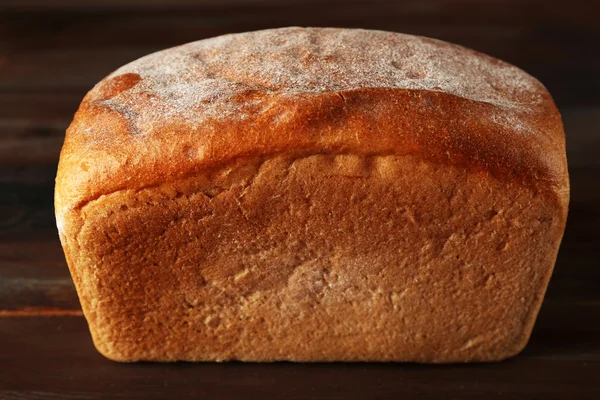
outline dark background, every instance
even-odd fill
[[[600,399],[600,143],[600,1],[469,0],[407,1],[266,1],[234,0],[174,1],[0,0],[0,399],[45,399],[156,398],[173,397],[325,399],[362,398],[412,398]],[[430,36],[461,44],[511,62],[540,79],[553,95],[564,117],[572,191],[568,226],[553,277],[529,346],[517,358],[494,364],[431,366],[392,364],[132,364],[118,364],[107,360],[94,351],[58,240],[52,206],[54,176],[64,133],[83,95],[104,76],[121,65],[156,50],[220,34],[291,25],[375,28]]]

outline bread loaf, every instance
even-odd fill
[[[388,32],[351,29],[285,28],[217,37],[158,52],[128,64],[106,77],[86,95],[68,130],[61,155],[55,190],[56,221],[63,247],[96,348],[108,358],[119,361],[234,360],[467,362],[500,360],[519,353],[527,343],[551,275],[566,221],[569,193],[564,134],[559,113],[545,87],[519,68],[474,51],[433,39]]]

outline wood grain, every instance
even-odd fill
[[[0,375],[0,398],[30,398],[63,399],[69,396],[88,399],[114,398],[119,399],[141,398],[154,399],[177,396],[228,399],[244,398],[305,399],[371,399],[392,398],[415,399],[442,398],[448,399],[515,398],[540,399],[594,399],[600,397],[600,388],[597,383],[598,359],[542,358],[525,355],[502,363],[443,366],[424,366],[405,364],[294,364],[290,363],[260,364],[229,363],[223,364],[200,363],[154,364],[118,364],[105,359],[93,350],[85,322],[78,317],[51,317],[47,318],[0,318],[0,339],[3,343],[3,349],[22,349],[15,358],[16,351],[0,353],[0,363],[12,373]],[[40,332],[44,332],[44,340],[39,340]]]
[[[264,0],[53,0],[0,0],[0,399],[147,399],[171,397],[325,399],[367,398],[526,399],[600,399],[600,234],[600,156],[600,51],[599,1],[488,0],[370,1]],[[553,277],[528,348],[517,358],[497,364],[430,366],[391,364],[138,364],[128,365],[109,362],[94,350],[58,240],[53,213],[53,189],[55,172],[64,133],[83,95],[101,78],[119,66],[149,52],[219,34],[288,25],[341,26],[382,29],[420,34],[459,43],[512,62],[539,78],[556,98],[564,119],[572,190],[569,221]]]

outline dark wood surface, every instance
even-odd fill
[[[600,9],[598,1],[439,0],[435,1],[322,1],[178,0],[174,1],[112,0],[103,1],[75,0],[0,0],[0,399],[209,398],[365,399],[388,398],[421,399],[437,398],[566,399],[600,399],[600,147]],[[94,350],[57,237],[52,208],[53,182],[63,134],[84,93],[96,82],[117,67],[149,52],[218,34],[288,25],[367,27],[420,34],[459,43],[512,62],[539,78],[551,90],[563,115],[567,137],[572,194],[568,226],[553,277],[529,346],[520,356],[502,363],[440,366],[381,364],[119,364],[105,359]]]

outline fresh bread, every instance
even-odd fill
[[[514,66],[465,48],[432,39],[388,32],[350,29],[286,28],[222,36],[158,52],[123,66],[96,85],[84,99],[66,135],[56,181],[55,204],[59,236],[97,349],[112,360],[380,361],[455,362],[500,360],[518,353],[526,346],[551,275],[566,222],[569,190],[564,134],[559,114],[548,92],[538,81]]]

